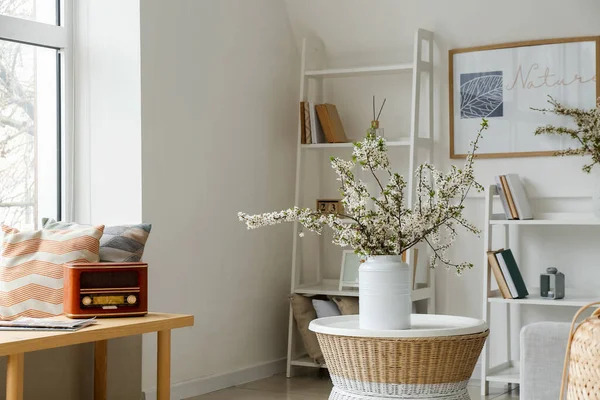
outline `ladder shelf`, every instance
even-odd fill
[[[412,74],[411,95],[411,120],[410,131],[397,139],[391,139],[386,143],[390,150],[390,159],[408,163],[407,184],[407,204],[409,208],[414,204],[415,190],[413,179],[416,168],[423,162],[433,162],[433,106],[434,102],[433,77],[433,66],[434,33],[420,28],[414,34],[413,62],[389,65],[336,68],[323,68],[319,62],[324,53],[322,46],[309,47],[307,38],[303,40],[301,52],[300,91],[299,102],[309,101],[309,83],[319,85],[323,85],[323,78],[364,77],[375,75],[387,75]],[[311,242],[314,247],[310,252],[304,252],[302,246],[308,246],[305,239],[299,239],[300,226],[295,222],[293,233],[293,244],[291,293],[306,295],[347,296],[358,297],[358,289],[340,289],[338,279],[325,279],[321,274],[322,237]],[[353,148],[353,143],[334,143],[302,144],[300,139],[302,132],[302,125],[300,120],[298,126],[298,134],[295,194],[295,206],[302,207],[303,179],[303,171],[307,157],[322,157],[316,150],[339,149],[343,152]],[[290,305],[289,316],[287,367],[287,376],[292,377],[293,367],[308,367],[327,368],[316,363],[304,354],[296,352],[298,334]],[[417,287],[412,292],[412,301],[427,300],[427,313],[435,312],[435,278],[433,273],[428,274],[428,287]],[[311,264],[315,270],[309,283],[301,282],[301,269],[305,266],[300,260],[306,253],[317,260]],[[415,251],[411,248],[407,253],[407,263],[412,266],[415,259]],[[327,168],[328,163],[317,161],[321,168]],[[425,128],[419,130],[420,120],[425,120]],[[400,157],[398,151],[391,149],[404,148]],[[426,254],[418,259],[427,259]]]

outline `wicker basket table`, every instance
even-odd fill
[[[375,331],[359,329],[358,316],[341,316],[315,319],[308,328],[316,333],[334,386],[329,400],[371,400],[410,399],[470,400],[466,387],[489,332],[484,321],[466,317],[414,314],[410,317],[412,328],[408,330],[385,330]]]

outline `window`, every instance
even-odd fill
[[[57,17],[59,9],[59,5],[56,0],[0,0],[0,14],[2,15],[50,24],[57,24]]]
[[[60,218],[64,207],[62,200],[64,175],[62,166],[65,162],[62,157],[67,129],[70,102],[67,87],[70,87],[70,47],[71,39],[70,28],[63,23],[70,20],[66,12],[69,8],[68,0],[0,0],[0,222],[23,229],[38,227],[41,217]]]

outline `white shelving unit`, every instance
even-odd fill
[[[504,226],[504,248],[518,247],[518,243],[511,243],[510,229],[517,229],[521,226],[600,226],[600,219],[596,218],[592,214],[576,213],[552,213],[534,214],[534,220],[507,220],[503,214],[494,214],[494,199],[498,194],[496,187],[492,184],[486,192],[486,218],[484,232],[484,251],[483,262],[485,267],[483,277],[483,319],[490,322],[491,304],[504,304],[506,308],[506,320],[505,329],[507,337],[506,360],[498,365],[490,366],[490,339],[486,343],[482,354],[481,373],[481,395],[487,395],[489,390],[489,382],[496,382],[508,384],[520,384],[520,375],[519,362],[512,359],[512,346],[519,346],[518,338],[514,337],[511,327],[511,310],[519,315],[521,306],[528,305],[533,305],[553,307],[580,307],[594,301],[600,300],[600,295],[597,294],[569,291],[564,299],[552,300],[541,298],[539,288],[529,287],[529,297],[521,299],[504,299],[498,290],[492,290],[491,283],[493,279],[486,252],[493,250],[493,226]],[[495,326],[490,328],[496,330]]]
[[[300,101],[308,101],[308,82],[312,79],[322,84],[322,80],[326,78],[365,77],[377,75],[412,74],[412,88],[411,127],[407,135],[387,142],[389,148],[404,147],[409,151],[407,180],[408,205],[412,206],[415,195],[413,180],[414,173],[418,165],[425,161],[433,162],[433,32],[420,29],[415,34],[412,62],[402,64],[328,69],[324,68],[308,68],[307,65],[316,66],[322,59],[324,52],[320,44],[313,45],[305,38],[302,43],[300,89]],[[310,295],[358,296],[358,290],[339,290],[339,280],[322,278],[320,260],[314,266],[317,279],[313,282],[300,282],[301,251],[299,250],[300,242],[298,236],[300,226],[296,223],[294,227],[291,293]],[[353,149],[353,143],[300,144],[301,125],[299,120],[298,127],[298,136],[295,199],[295,206],[301,206],[302,174],[306,152],[323,151],[330,149]],[[323,365],[317,364],[304,354],[296,354],[297,333],[291,307],[290,306],[288,342],[287,376],[291,378],[294,366],[305,367],[327,368]],[[429,274],[429,286],[412,291],[412,301],[427,300],[427,312],[434,313],[435,296],[434,274]],[[419,116],[427,115],[428,126],[424,131],[419,129]],[[408,265],[413,265],[415,251],[409,250],[407,254]],[[313,254],[321,254],[321,239],[314,250]],[[426,107],[421,107],[421,96],[425,94]],[[422,75],[426,75],[426,83],[422,79]],[[418,160],[420,151],[421,157],[426,159]],[[390,153],[390,158],[394,161],[394,156]]]
[[[309,295],[334,295],[343,296],[358,297],[358,290],[347,289],[345,290],[339,290],[339,280],[323,279],[320,283],[300,285],[296,286],[295,293]]]
[[[327,369],[325,368],[327,368],[326,364],[318,364],[313,361],[310,357],[306,356],[302,356],[291,360],[291,365],[293,366],[300,367],[321,368]]]

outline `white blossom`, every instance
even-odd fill
[[[558,151],[554,154],[562,156],[569,155],[591,155],[591,163],[585,164],[582,169],[585,173],[590,173],[593,166],[600,163],[600,97],[596,107],[588,110],[576,108],[566,107],[550,96],[548,101],[553,107],[549,109],[532,109],[544,113],[548,112],[560,116],[571,117],[577,128],[572,128],[549,125],[538,127],[535,132],[535,135],[547,134],[550,135],[562,135],[567,136],[575,140],[580,146],[576,148],[569,148],[565,150]]]
[[[470,188],[480,191],[484,188],[475,181],[473,166],[474,157],[481,134],[489,125],[484,118],[463,169],[452,166],[449,172],[443,173],[429,164],[422,164],[415,173],[416,197],[415,205],[410,210],[406,204],[405,194],[407,184],[402,175],[391,171],[385,139],[369,133],[363,141],[355,143],[351,161],[331,157],[331,165],[337,175],[344,208],[344,214],[327,214],[313,209],[296,207],[281,211],[252,215],[240,212],[237,217],[251,229],[287,222],[297,221],[306,229],[321,234],[325,225],[333,230],[333,243],[340,246],[353,248],[356,253],[363,256],[378,255],[399,255],[423,241],[432,249],[431,267],[441,264],[455,268],[458,273],[474,265],[466,262],[454,264],[446,258],[446,253],[458,235],[457,228],[461,227],[477,235],[480,231],[462,216],[464,201]],[[354,172],[357,167],[370,172],[379,186],[376,195],[370,194],[364,182],[356,178]],[[386,184],[380,179],[381,174],[387,176]]]

